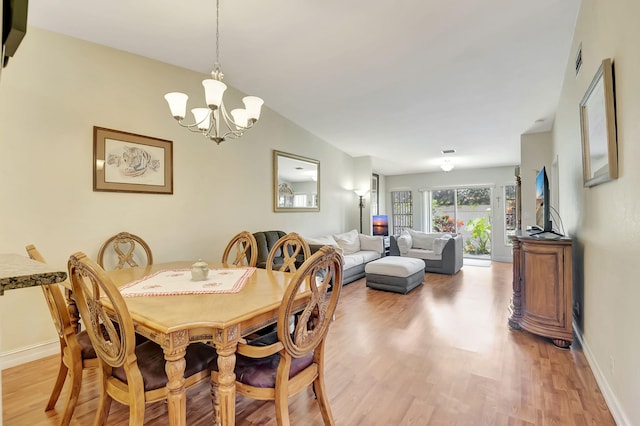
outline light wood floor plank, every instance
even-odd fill
[[[425,274],[425,284],[406,296],[368,289],[362,279],[344,287],[336,317],[328,336],[326,382],[336,425],[564,425],[615,425],[577,341],[570,350],[558,350],[546,339],[524,332],[510,331],[507,325],[508,307],[511,291],[511,264],[494,262],[490,268],[467,266],[456,276]],[[55,410],[45,414],[44,408],[55,379],[57,364],[56,357],[50,357],[2,371],[3,424],[9,426],[56,425],[60,418],[66,387]],[[275,425],[274,404],[237,397],[237,425]],[[322,419],[312,391],[306,390],[290,399],[291,422],[295,425],[322,425]],[[73,425],[91,425],[97,404],[96,372],[85,372],[80,399],[72,421]],[[188,392],[187,412],[189,425],[210,425],[212,420],[209,386],[205,383]],[[147,406],[145,425],[167,425],[166,406],[163,402]],[[109,418],[109,425],[127,425],[127,409],[114,401]]]

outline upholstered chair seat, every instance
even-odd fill
[[[168,378],[165,369],[165,360],[162,348],[154,342],[148,341],[135,347],[135,352],[137,359],[137,364],[143,379],[145,392],[163,388],[168,384]],[[186,365],[184,375],[185,379],[199,372],[207,369],[207,365],[212,362],[215,363],[217,357],[214,350],[209,346],[203,343],[192,343],[187,348],[185,356]],[[127,379],[124,366],[113,368],[112,375],[124,383],[127,383]]]
[[[238,382],[251,386],[259,388],[275,388],[277,368],[280,362],[280,354],[276,353],[272,355],[264,358],[252,358],[239,354],[236,355],[236,365],[234,371]],[[313,352],[300,358],[293,358],[291,364],[289,375],[289,379],[295,378],[295,376],[313,363]],[[278,342],[277,330],[265,335],[251,341],[248,345],[255,346],[267,346]],[[217,359],[210,362],[209,369],[213,371],[218,371]]]

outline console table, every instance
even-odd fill
[[[5,290],[51,284],[64,281],[67,277],[67,273],[43,263],[35,261],[25,256],[14,254],[0,254],[0,296],[3,295]]]
[[[511,314],[508,320],[510,328],[516,330],[525,330],[551,339],[554,345],[561,348],[568,348],[573,341],[572,324],[572,240],[566,237],[551,239],[531,236],[525,233],[519,233],[511,238],[513,245],[513,295],[510,308]]]

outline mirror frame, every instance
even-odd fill
[[[274,150],[273,153],[273,206],[274,212],[315,212],[320,211],[320,161],[280,151]],[[315,165],[317,169],[316,181],[317,199],[317,205],[314,207],[281,207],[278,205],[279,191],[278,189],[279,185],[279,158],[287,158]]]
[[[580,104],[581,133],[583,161],[583,182],[585,187],[590,187],[618,178],[617,140],[613,68],[612,59],[608,58],[603,60]]]

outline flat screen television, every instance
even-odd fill
[[[537,233],[548,232],[553,232],[552,223],[550,216],[550,198],[549,183],[545,168],[544,166],[538,174],[536,178],[536,225],[540,228]]]
[[[15,53],[26,33],[27,29],[28,0],[2,0],[2,51],[3,49],[2,67],[6,67],[9,57],[13,57]]]
[[[388,229],[388,216],[384,215],[375,215],[372,220],[373,228],[373,235],[385,236],[389,236]]]

